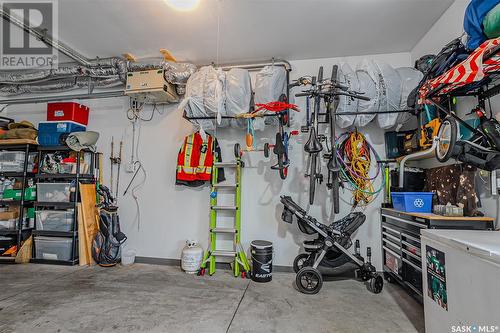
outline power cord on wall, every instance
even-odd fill
[[[151,113],[149,117],[144,118],[140,115],[144,112],[144,103],[131,98],[130,101],[130,107],[127,113],[127,118],[132,122],[132,147],[130,164],[133,166],[132,170],[135,170],[134,174],[123,194],[124,197],[129,191],[136,205],[137,215],[136,214],[137,222],[137,227],[140,231],[141,219],[141,214],[138,191],[145,185],[147,178],[147,172],[140,158],[140,145],[142,122],[148,122],[153,120],[155,113],[161,115],[165,112],[159,110],[156,104],[153,104]],[[137,185],[132,186],[137,176],[141,171],[143,175],[142,179]]]

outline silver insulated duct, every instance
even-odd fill
[[[52,69],[11,71],[5,72],[0,72],[0,96],[6,97],[24,94],[48,92],[53,93],[82,88],[104,88],[124,86],[126,81],[126,77],[127,72],[148,70],[155,69],[164,69],[164,76],[167,81],[181,88],[185,85],[190,75],[196,71],[196,66],[189,63],[174,63],[158,59],[153,59],[143,60],[139,62],[130,62],[122,58],[108,58],[106,59],[96,59],[89,62],[90,66],[83,66],[77,63],[61,64],[58,68]]]
[[[57,68],[49,69],[9,71],[0,71],[0,96],[6,97],[34,93],[53,93],[83,88],[87,88],[89,95],[95,88],[124,87],[128,72],[152,69],[165,69],[165,79],[178,87],[182,88],[191,74],[197,69],[194,65],[186,63],[171,63],[159,58],[153,58],[134,63],[120,57],[90,59],[58,40],[54,40],[50,35],[28,25],[22,20],[12,15],[0,7],[0,15],[3,20],[18,27],[28,34],[54,48],[74,61],[73,63],[60,64]]]

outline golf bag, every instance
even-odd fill
[[[120,230],[120,225],[118,211],[118,207],[111,204],[113,200],[108,188],[101,185],[98,190],[98,193],[105,199],[101,205],[99,216],[99,230],[92,243],[92,257],[98,265],[106,267],[113,266],[121,261],[121,256],[120,247],[127,239],[126,235]]]

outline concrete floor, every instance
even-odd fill
[[[396,285],[386,285],[383,292],[377,296],[369,292],[362,283],[354,280],[342,280],[325,282],[319,295],[303,295],[294,288],[295,275],[291,273],[274,273],[273,282],[262,284],[232,277],[228,271],[218,270],[214,276],[199,277],[187,275],[175,267],[140,264],[124,267],[105,268],[95,267],[89,268],[28,264],[24,265],[0,265],[0,332],[173,332],[177,333],[192,332],[302,332],[423,332],[423,311],[421,306]]]

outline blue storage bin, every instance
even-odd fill
[[[46,146],[59,146],[64,144],[60,140],[61,135],[70,133],[75,132],[82,132],[86,130],[86,127],[79,124],[75,122],[69,121],[52,121],[48,122],[40,122],[38,126],[38,141],[39,145]]]
[[[433,192],[394,192],[391,193],[393,205],[394,209],[405,212],[432,213],[432,202]]]

